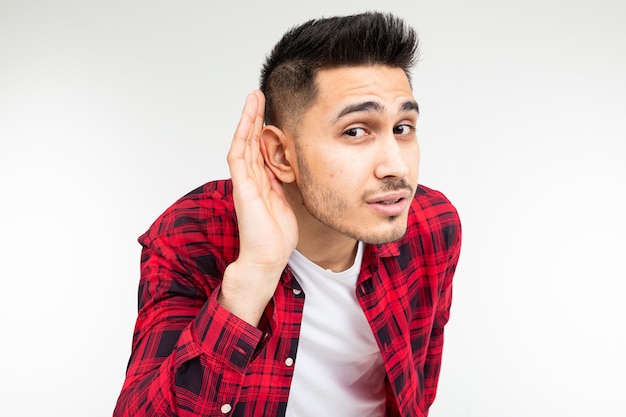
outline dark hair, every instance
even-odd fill
[[[380,65],[403,69],[410,81],[410,69],[416,62],[418,50],[418,40],[415,31],[394,15],[375,12],[368,12],[361,14],[311,20],[289,30],[275,46],[263,65],[261,74],[260,87],[266,97],[265,122],[282,128],[301,114],[314,102],[317,92],[315,82],[317,71],[345,66]]]

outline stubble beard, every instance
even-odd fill
[[[309,169],[307,164],[301,156],[301,152],[297,152],[297,157],[300,173],[300,181],[299,188],[303,206],[311,216],[324,225],[352,239],[371,244],[382,244],[400,239],[406,232],[407,227],[406,216],[388,216],[388,223],[396,225],[393,229],[384,234],[371,232],[363,228],[342,222],[349,208],[347,202],[338,195],[317,185]],[[410,190],[413,196],[413,189],[403,178],[401,180],[394,182],[390,180],[384,184],[378,192],[405,189]],[[366,197],[368,193],[361,198],[365,205]]]

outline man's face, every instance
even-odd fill
[[[323,70],[317,74],[318,97],[304,115],[300,126],[296,126],[295,151],[297,157],[296,178],[297,189],[286,187],[288,198],[299,207],[294,207],[301,227],[305,231],[331,238],[339,235],[371,243],[383,243],[399,239],[406,231],[408,209],[418,183],[419,149],[415,130],[418,112],[407,77],[402,69],[379,66],[362,66]]]

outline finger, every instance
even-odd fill
[[[227,160],[233,177],[237,174],[232,172],[238,162],[243,162],[247,144],[249,140],[249,136],[258,113],[258,98],[254,93],[250,93],[246,99],[239,122],[235,131],[229,152],[227,156]]]
[[[264,168],[265,171],[269,180],[271,189],[278,197],[286,203],[286,198],[285,200],[284,194],[283,183],[278,179],[267,165],[265,165]]]
[[[262,163],[262,156],[260,150],[260,140],[262,133],[264,122],[264,113],[265,101],[264,96],[260,90],[256,90],[251,93],[256,99],[257,106],[255,110],[254,123],[253,127],[249,132],[248,141],[246,144],[246,152],[245,159],[250,164],[257,164]]]
[[[259,90],[258,89],[253,92],[253,94],[257,97],[258,103],[257,113],[257,117],[262,123],[264,122],[265,104],[265,97],[263,93]]]

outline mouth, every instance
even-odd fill
[[[374,203],[374,204],[391,205],[398,203],[404,199],[401,198],[397,198],[399,199],[391,200],[383,200],[375,202]]]
[[[366,201],[369,207],[376,211],[378,213],[386,217],[390,217],[397,216],[403,213],[408,205],[410,194],[408,191],[397,191],[372,197]]]

